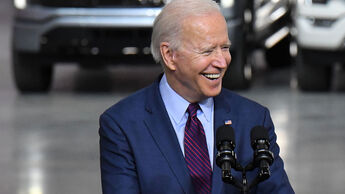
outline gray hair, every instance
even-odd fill
[[[220,7],[215,1],[211,0],[172,0],[167,4],[166,4],[160,13],[155,19],[153,27],[152,35],[151,40],[151,52],[155,61],[159,63],[163,64],[162,57],[160,51],[160,42],[168,42],[170,47],[175,50],[179,47],[180,43],[180,35],[184,19],[190,16],[199,16],[211,13],[212,12],[220,12]]]

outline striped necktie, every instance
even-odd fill
[[[187,111],[189,115],[186,124],[184,136],[184,142],[185,158],[187,166],[189,170],[196,193],[201,194],[207,194],[211,193],[212,179],[212,172],[207,146],[205,134],[203,127],[201,123],[197,117],[197,110],[201,108],[199,106],[197,103],[189,104]]]

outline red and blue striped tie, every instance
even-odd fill
[[[197,117],[197,110],[201,108],[199,106],[197,103],[189,104],[187,111],[189,114],[185,129],[184,138],[184,142],[185,158],[193,183],[196,193],[201,194],[211,194],[212,178],[212,172],[207,146],[205,134],[203,127],[201,123]]]

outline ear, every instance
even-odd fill
[[[160,47],[161,57],[162,55],[162,60],[163,60],[165,65],[168,70],[175,71],[176,69],[174,61],[174,54],[172,50],[169,46],[169,43],[167,42],[161,42]]]

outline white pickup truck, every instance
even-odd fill
[[[298,0],[296,5],[295,20],[296,33],[295,38],[298,45],[296,62],[297,68],[297,78],[300,89],[308,91],[325,91],[330,89],[332,77],[332,70],[336,64],[345,65],[345,0]]]

